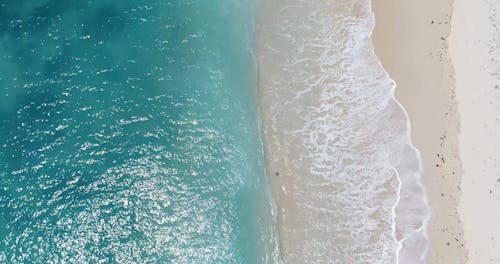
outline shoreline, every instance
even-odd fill
[[[460,193],[461,163],[458,154],[458,129],[459,119],[454,92],[453,70],[448,53],[448,45],[446,40],[450,32],[450,23],[452,8],[452,1],[444,1],[440,3],[430,0],[417,2],[390,0],[372,2],[372,8],[375,14],[376,26],[372,38],[376,53],[385,69],[396,83],[396,98],[404,107],[409,116],[412,127],[412,141],[421,152],[424,168],[423,179],[433,214],[429,227],[429,234],[431,241],[427,259],[431,263],[464,263],[466,259],[466,251],[464,247],[462,226],[457,211]]]
[[[424,168],[422,155],[420,151],[415,145],[412,138],[412,129],[410,117],[403,105],[396,96],[397,84],[385,67],[376,51],[374,37],[377,26],[376,15],[374,11],[374,3],[370,0],[370,8],[374,25],[370,33],[371,51],[378,61],[379,67],[383,70],[387,77],[393,81],[393,88],[391,96],[391,100],[396,104],[398,109],[404,115],[406,145],[404,153],[408,155],[406,160],[402,159],[400,163],[395,168],[400,185],[398,192],[398,199],[393,208],[394,232],[393,236],[400,246],[397,256],[396,264],[402,261],[405,263],[425,263],[429,249],[430,241],[428,229],[432,213],[429,203],[427,192],[423,182],[423,178]],[[412,170],[406,167],[411,163]]]
[[[422,262],[428,239],[425,232],[428,209],[419,180],[421,165],[417,151],[410,142],[408,116],[394,96],[394,85],[375,53],[371,37],[373,32],[373,14],[368,0],[353,6],[351,0],[306,2],[290,0],[263,3],[258,32],[259,92],[268,179],[277,204],[280,244],[284,261],[288,263],[328,262],[333,259],[345,263],[387,263],[397,261],[399,249],[403,246],[401,258]],[[399,196],[400,188],[413,195]]]

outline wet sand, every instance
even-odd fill
[[[467,256],[463,235],[463,228],[457,210],[460,201],[462,172],[458,146],[459,118],[455,93],[453,70],[448,49],[448,41],[453,0],[422,0],[418,1],[404,0],[372,0],[376,21],[376,26],[373,38],[376,52],[388,74],[397,82],[396,97],[408,112],[412,126],[412,140],[423,156],[424,172],[424,181],[433,213],[429,228],[431,244],[428,254],[428,263],[466,263]]]

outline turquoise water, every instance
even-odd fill
[[[36,0],[22,1],[0,0],[0,263],[261,263],[278,261],[274,228],[269,219],[271,208],[265,180],[255,98],[256,76],[253,55],[253,2],[249,0],[134,0],[124,1],[106,0],[92,1]]]

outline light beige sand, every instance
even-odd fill
[[[452,8],[452,0],[372,0],[376,21],[376,26],[373,38],[376,52],[385,68],[397,84],[396,96],[408,112],[411,121],[413,141],[422,154],[424,165],[424,181],[433,211],[433,215],[429,228],[431,243],[428,255],[428,263],[458,264],[467,262],[461,223],[457,211],[460,196],[461,164],[458,155],[458,132],[459,120],[454,92],[453,70],[450,61],[447,40],[450,30],[450,23]]]
[[[464,223],[465,238],[470,257],[469,263],[500,263],[500,117],[500,80],[499,76],[500,42],[499,21],[500,1],[496,0],[455,0],[452,24],[452,33],[450,39],[450,49],[456,73],[456,91],[459,104],[458,108],[461,118],[461,130],[459,137],[460,155],[463,163],[462,196],[459,208],[459,212]]]

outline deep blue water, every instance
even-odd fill
[[[275,241],[265,180],[255,98],[256,77],[253,53],[253,0],[101,0],[97,1],[37,0],[0,0],[0,263],[260,263],[276,261]]]

